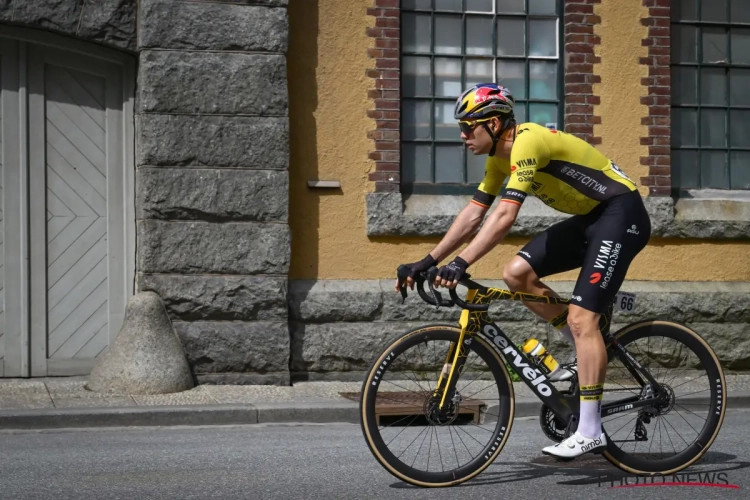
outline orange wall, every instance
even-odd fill
[[[290,277],[294,279],[361,279],[392,278],[398,264],[420,259],[433,248],[438,239],[416,238],[368,238],[366,232],[365,195],[374,188],[366,176],[375,166],[367,157],[373,146],[366,133],[376,125],[365,113],[374,107],[367,95],[374,82],[364,74],[375,62],[367,56],[367,48],[373,46],[373,39],[366,36],[366,30],[375,20],[365,14],[373,0],[293,0],[289,2],[290,44],[288,56],[290,105],[290,224],[292,232],[292,261]],[[649,112],[639,101],[646,91],[639,79],[647,74],[647,68],[639,64],[639,57],[646,53],[640,42],[647,30],[637,20],[648,13],[639,1],[605,1],[595,7],[603,21],[595,30],[602,40],[597,52],[602,61],[593,70],[603,78],[593,89],[602,99],[594,112],[602,118],[602,124],[595,126],[595,135],[602,137],[601,150],[613,159],[635,180],[646,174],[646,168],[640,165],[639,157],[648,153],[639,138],[646,133],[639,120]],[[746,243],[690,240],[653,240],[631,265],[628,279],[664,281],[750,281],[750,245]],[[503,266],[525,243],[526,239],[510,238],[471,269],[476,278],[500,278]],[[334,191],[312,190],[306,186],[309,179],[340,180],[342,189]],[[551,279],[575,279],[576,273],[557,275]],[[726,266],[727,261],[742,264]]]

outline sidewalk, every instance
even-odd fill
[[[31,429],[77,427],[120,426],[219,425],[288,422],[322,423],[327,422],[359,422],[358,405],[356,401],[342,397],[340,393],[360,392],[360,382],[301,382],[289,387],[269,386],[232,386],[202,385],[181,393],[145,396],[137,395],[103,395],[86,390],[86,377],[0,380],[0,429]],[[729,408],[750,408],[750,374],[727,374],[726,379]],[[515,383],[516,417],[538,415],[540,403],[524,384]]]

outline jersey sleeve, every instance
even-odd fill
[[[488,156],[485,166],[485,175],[474,196],[471,202],[488,209],[492,204],[499,193],[505,180],[506,176],[497,168],[492,164],[492,160]]]
[[[511,153],[511,175],[501,201],[521,205],[531,191],[534,177],[538,169],[548,165],[550,156],[549,149],[545,141],[532,130],[521,129],[515,140]]]

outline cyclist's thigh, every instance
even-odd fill
[[[648,215],[638,191],[611,199],[600,217],[586,231],[588,242],[584,262],[575,287],[571,303],[597,313],[602,313],[613,299],[623,282],[630,264],[635,257],[646,245],[650,236],[651,227]]]
[[[551,226],[546,230],[535,237],[520,250],[517,255],[527,261],[539,278],[567,271],[581,267],[584,261],[586,246],[585,230],[591,222],[591,218],[585,215],[576,215]]]

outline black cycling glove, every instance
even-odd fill
[[[426,271],[432,267],[437,265],[439,263],[429,253],[426,257],[419,261],[410,264],[406,264],[406,266],[409,270],[408,276],[414,279],[418,273]]]
[[[449,282],[458,281],[463,277],[469,264],[458,256],[454,260],[447,265],[440,268],[437,277]]]

